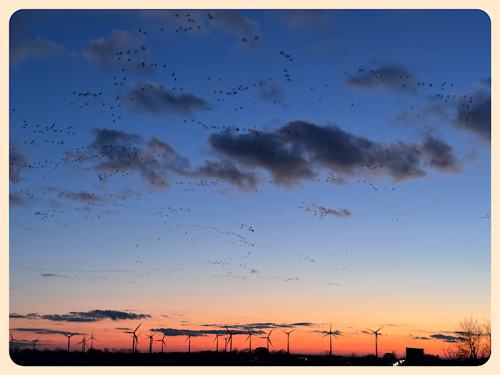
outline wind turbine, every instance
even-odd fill
[[[378,335],[379,335],[378,331],[384,327],[385,325],[379,328],[379,329],[375,331],[368,329],[370,331],[374,333],[375,335],[376,352],[376,358],[378,358]]]
[[[150,343],[149,354],[153,353],[152,352],[152,346],[153,336],[158,332],[154,332],[154,333],[148,336],[145,336],[150,338]]]
[[[232,334],[228,329],[226,325],[225,327],[227,331],[228,331],[229,335],[228,341],[230,345],[230,352],[232,352]]]
[[[154,340],[157,341],[161,341],[162,343],[161,351],[163,354],[163,349],[164,345],[166,348],[166,345],[164,341],[165,337],[165,334],[163,334],[163,338],[160,340]]]
[[[186,340],[184,341],[188,341],[189,339],[189,345],[188,349],[189,347],[188,351],[190,354],[190,340],[192,336],[189,331],[190,330],[187,330],[188,334],[187,336],[188,336]]]
[[[215,331],[214,332],[216,336],[214,340],[215,342],[216,340],[216,352],[218,352],[218,338],[219,336],[223,337],[224,336],[220,335]]]
[[[338,340],[338,338],[332,331],[332,325],[331,323],[330,330],[330,331],[324,335],[322,336],[324,337],[328,335],[330,335],[330,357],[332,354],[332,342],[331,337],[333,336],[337,338]]]
[[[77,334],[78,333],[68,334],[67,334],[63,332],[60,332],[68,338],[68,351],[69,353],[70,345],[70,339],[72,336]]]
[[[282,331],[287,334],[287,350],[288,354],[290,354],[289,347],[289,334],[293,332],[294,330],[295,332],[295,329],[289,332],[287,332],[283,330]]]
[[[80,343],[77,344],[82,344],[82,352],[85,352],[85,346],[89,344],[86,343],[86,338],[84,335],[84,337]]]
[[[248,336],[246,340],[244,341],[250,340],[249,345],[249,353],[251,353],[251,336],[255,334],[252,334],[247,327],[248,332]]]
[[[133,340],[132,353],[134,353],[135,349],[135,344],[137,337],[135,333],[142,323],[133,331],[124,331],[124,333],[131,333],[133,336]]]
[[[10,345],[11,353],[13,349],[13,345],[14,341],[19,341],[15,339],[14,339],[12,335],[12,333],[9,335],[11,336]]]
[[[224,337],[225,345],[224,352],[227,352],[227,342],[228,338],[226,337]]]
[[[139,337],[141,333],[139,333],[139,334],[135,336],[135,351],[138,352],[138,341],[139,343],[138,337]]]
[[[269,352],[269,345],[270,343],[272,347],[273,346],[271,340],[270,341],[270,336],[273,330],[272,328],[271,330],[267,336],[260,337],[263,338],[267,339],[267,349]]]
[[[93,332],[92,330],[92,335],[90,339],[89,337],[89,341],[91,341],[91,348],[89,349],[93,350],[93,343],[94,339],[96,341],[98,340],[93,337]]]
[[[31,341],[33,345],[33,349],[32,349],[34,353],[35,347],[35,343],[40,340],[38,339],[34,340]]]

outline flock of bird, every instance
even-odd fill
[[[74,125],[42,121],[36,122],[23,118],[29,115],[29,110],[23,111],[13,107],[9,113],[11,133],[23,139],[19,144],[11,144],[9,165],[13,172],[10,182],[17,185],[22,181],[19,176],[40,171],[42,178],[49,177],[48,170],[77,171],[92,173],[100,188],[112,183],[133,186],[137,178],[162,179],[161,175],[154,172],[146,177],[144,171],[147,165],[166,165],[170,156],[167,152],[142,149],[136,145],[107,143],[98,145],[81,143],[81,135]],[[100,115],[105,126],[125,120],[131,109],[142,96],[169,94],[174,100],[190,90],[190,80],[172,68],[168,62],[150,61],[149,49],[145,44],[113,51],[117,68],[110,75],[102,90],[73,89],[68,91],[67,103],[77,116],[85,116],[85,110]],[[300,280],[296,275],[262,275],[252,267],[252,252],[242,248],[266,248],[250,238],[256,230],[252,225],[235,223],[237,230],[189,222],[190,208],[175,207],[171,204],[154,210],[163,225],[159,236],[137,243],[131,251],[146,253],[145,247],[160,241],[167,242],[175,236],[183,236],[194,244],[217,239],[239,249],[230,256],[200,261],[200,264],[224,268],[225,273],[212,274],[213,278],[238,278],[244,280],[252,277],[288,281]],[[260,129],[200,121],[205,112],[243,112],[248,108],[256,108],[255,98],[262,94],[263,90],[291,82],[299,73],[290,65],[296,58],[286,51],[276,51],[283,63],[272,77],[256,78],[236,83],[223,76],[208,74],[205,83],[210,82],[210,94],[204,107],[199,109],[199,114],[193,115],[194,108],[187,106],[179,110],[180,121],[198,126],[204,130],[236,136],[243,133],[264,134]],[[98,194],[84,191],[72,192],[61,189],[48,190],[41,188],[34,190],[11,190],[11,195],[23,201],[43,202],[51,199],[79,205],[66,209],[42,209],[32,212],[38,221],[65,224],[74,216],[102,221],[113,213],[137,209],[141,198],[126,191]],[[51,270],[13,265],[16,269],[67,277],[71,274],[105,278],[117,273],[133,275],[134,282],[155,272],[170,274],[185,272],[190,264],[175,263],[168,267],[139,270]],[[410,75],[400,75],[400,86],[409,90],[411,84],[422,89],[437,91],[436,98],[446,103],[453,100],[457,105],[457,112],[465,116],[465,121],[469,121],[473,96],[449,94],[443,90],[454,87],[444,81],[440,86],[414,80]],[[145,36],[155,32],[187,33],[202,29],[202,22],[187,12],[179,12],[171,16],[182,20],[181,25],[172,30],[162,27],[157,30],[138,28],[137,32]],[[222,179],[205,179],[197,182],[188,180],[176,181],[172,187],[187,192],[205,192],[218,193],[220,188],[230,183]],[[321,204],[305,205],[304,201],[298,208],[322,220],[330,216],[345,217],[352,215],[347,209],[333,209]],[[233,148],[216,144],[212,146],[227,153],[228,157],[241,155],[255,151],[277,157],[276,149],[265,146],[237,146]],[[315,82],[302,89],[304,96],[316,95],[317,99],[328,105],[327,95],[331,96],[329,82]],[[134,90],[125,92],[138,69],[147,72],[156,72],[161,83],[145,82],[136,86]],[[359,166],[361,173],[383,169],[384,165],[365,163]],[[374,191],[383,190],[371,181],[362,178],[357,180]],[[15,220],[10,224],[19,230],[36,232],[36,228],[29,228]],[[261,37],[252,34],[242,38],[241,43],[259,42]],[[372,75],[379,85],[384,83],[387,77],[371,69]],[[364,74],[364,68],[360,68],[343,74],[348,77]],[[309,255],[299,254],[297,261],[316,262]],[[162,183],[148,194],[159,194],[168,183]],[[59,157],[53,158],[42,156],[41,147]],[[335,184],[333,175],[316,181]],[[279,96],[266,101],[276,105],[283,104]],[[96,168],[100,165],[114,165],[118,167],[105,170]],[[29,150],[31,156],[29,161],[21,154],[21,150]],[[143,267],[146,259],[136,260],[132,265]],[[217,22],[216,17],[207,12],[208,22]],[[269,185],[278,185],[278,180],[271,179]],[[411,170],[405,167],[404,172],[411,176]],[[346,255],[355,251],[339,250]],[[296,132],[290,136],[299,137],[304,136]],[[263,193],[260,186],[254,193]],[[341,285],[327,281],[327,285]],[[387,191],[394,191],[395,187],[389,187]],[[480,219],[490,218],[489,213]],[[392,222],[403,222],[399,218]]]

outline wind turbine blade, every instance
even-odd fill
[[[328,336],[329,334],[328,332],[326,335],[325,333],[322,337]]]
[[[268,340],[271,345],[272,346],[273,346],[271,341],[268,337]]]
[[[375,331],[368,329],[367,330],[372,332],[375,333],[377,333]]]
[[[384,324],[383,326],[381,326],[378,330],[374,331],[377,332],[385,326]]]
[[[293,330],[288,333],[291,333],[295,331],[296,329]]]
[[[140,324],[139,325],[134,331],[135,333],[139,327],[140,327],[142,323]]]
[[[190,336],[188,336],[185,341],[186,342],[189,338],[190,340]]]
[[[250,334],[245,341],[245,342],[248,341],[249,337],[250,339]]]

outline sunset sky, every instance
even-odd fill
[[[18,11],[10,20],[9,156],[10,330],[18,346],[29,346],[38,337],[37,348],[67,348],[67,339],[60,333],[79,333],[71,339],[73,351],[83,336],[95,336],[94,348],[131,348],[131,336],[123,332],[140,326],[139,351],[149,348],[144,336],[156,331],[155,340],[166,335],[167,351],[187,351],[186,332],[192,332],[191,350],[215,350],[214,332],[233,332],[233,349],[248,349],[247,328],[254,333],[252,348],[266,345],[268,331],[274,350],[286,349],[286,331],[296,329],[290,336],[290,352],[316,354],[329,349],[329,338],[321,336],[333,328],[333,354],[374,354],[374,335],[367,330],[381,328],[378,345],[379,356],[392,350],[403,356],[406,347],[424,348],[426,353],[442,355],[441,346],[454,340],[456,323],[466,315],[489,320],[491,307],[491,27],[488,15],[481,11],[163,10],[123,11],[83,11]]]

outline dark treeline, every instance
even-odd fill
[[[190,353],[180,352],[158,353],[133,353],[128,349],[121,349],[103,350],[95,349],[84,352],[75,351],[69,352],[63,349],[49,350],[37,350],[14,348],[10,355],[13,362],[22,366],[122,366],[126,365],[141,366],[392,366],[396,364],[404,366],[478,366],[486,363],[487,359],[473,359],[459,360],[443,359],[438,356],[426,355],[415,361],[408,361],[404,358],[397,358],[391,353],[387,353],[381,358],[377,358],[373,355],[358,356],[354,353],[349,356],[331,355],[313,355],[289,354],[283,350],[269,352],[266,348],[260,347],[249,353],[248,349],[239,351],[227,352],[204,351]]]

